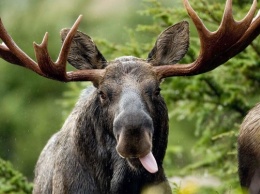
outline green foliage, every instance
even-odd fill
[[[12,165],[8,162],[4,161],[5,160],[0,159],[0,194],[27,194],[32,193],[32,184],[27,181],[27,180],[21,173],[14,170]]]

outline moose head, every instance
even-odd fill
[[[179,60],[183,58],[187,51],[189,44],[189,30],[187,21],[181,22],[168,28],[160,34],[154,46],[146,59],[142,59],[130,56],[119,57],[112,61],[107,61],[89,36],[77,30],[83,16],[79,17],[71,29],[62,29],[61,34],[63,43],[57,62],[52,62],[47,49],[48,33],[44,37],[43,42],[39,45],[34,43],[34,46],[37,62],[33,60],[22,51],[15,43],[0,22],[0,37],[4,43],[0,45],[0,57],[11,63],[25,67],[44,77],[64,82],[79,81],[91,81],[94,86],[83,93],[78,103],[60,131],[52,137],[43,151],[37,163],[34,192],[46,191],[57,192],[88,191],[92,193],[139,193],[142,187],[147,184],[157,184],[165,181],[162,163],[167,145],[168,127],[167,109],[163,99],[160,94],[160,84],[163,78],[174,76],[192,76],[210,71],[224,63],[246,48],[260,34],[260,17],[254,17],[257,4],[255,0],[249,12],[244,19],[238,22],[233,19],[232,12],[232,0],[227,1],[222,21],[218,30],[211,33],[204,25],[190,5],[187,0],[183,0],[185,6],[197,29],[200,39],[201,47],[199,56],[195,61],[189,64],[177,64]],[[66,72],[66,61],[78,69],[72,72]],[[132,187],[126,186],[127,182],[132,183]],[[71,180],[65,183],[66,178]]]
[[[78,69],[84,70],[89,69],[105,69],[100,72],[99,77],[95,77],[92,81],[97,89],[98,96],[101,102],[101,106],[107,111],[107,116],[111,125],[110,129],[111,134],[115,137],[117,142],[116,149],[118,153],[121,157],[126,158],[133,164],[134,158],[139,158],[144,167],[151,172],[157,171],[157,165],[152,153],[154,130],[154,124],[158,124],[156,117],[167,118],[167,114],[157,115],[162,110],[166,110],[165,105],[161,103],[163,100],[160,94],[160,87],[161,78],[151,69],[158,64],[163,63],[167,64],[179,61],[187,52],[189,41],[188,22],[181,22],[165,30],[159,37],[153,49],[150,53],[147,60],[139,59],[135,57],[121,57],[109,62],[107,62],[91,39],[91,38],[81,32],[76,32],[72,41],[68,58],[69,63]],[[62,29],[61,34],[62,40],[65,41],[70,29]],[[171,51],[174,47],[174,52]]]

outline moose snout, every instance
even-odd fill
[[[152,149],[152,144],[153,128],[152,119],[144,112],[139,113],[127,114],[122,114],[118,116],[115,120],[114,125],[114,132],[117,142],[116,150],[121,157],[128,158],[139,158],[144,156],[148,154]]]
[[[152,135],[146,130],[138,129],[134,129],[132,130],[124,130],[119,136],[117,141],[118,141],[116,148],[117,151],[120,156],[124,158],[138,158],[143,157],[149,153],[151,151],[152,147]]]

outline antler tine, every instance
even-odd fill
[[[231,22],[232,23],[236,22],[235,21],[233,17],[232,10],[233,12],[232,5],[232,0],[227,0],[226,2],[224,11],[221,24],[220,25],[220,29],[223,26],[224,27],[229,23]]]
[[[245,23],[247,20],[247,24],[248,22],[249,24],[253,21],[254,17],[257,7],[257,0],[253,0],[253,2],[249,11],[245,17],[239,22],[241,23]]]
[[[191,6],[188,0],[183,0],[184,5],[190,17],[195,25],[196,28],[200,39],[201,40],[207,39],[207,37],[209,37],[211,33],[203,23],[202,21],[195,11]],[[204,45],[202,41],[199,43],[201,43],[201,47],[204,47]]]
[[[56,63],[60,64],[61,63],[62,63],[67,60],[68,55],[71,43],[74,36],[77,31],[78,28],[83,16],[81,15],[80,15],[68,33],[66,37],[62,46],[62,48]]]
[[[248,29],[240,39],[241,40],[238,40],[236,44],[234,44],[227,54],[227,55],[234,56],[245,49],[260,33],[260,10],[257,15],[254,17],[250,26]]]
[[[222,21],[218,30],[219,32],[217,33],[223,33],[224,30],[227,33],[232,33],[233,36],[229,38],[234,38],[241,37],[244,33],[249,27],[253,19],[257,6],[257,1],[255,0],[253,0],[253,2],[249,11],[245,17],[240,21],[235,21],[233,17],[232,10],[232,0],[227,0],[223,16]],[[233,30],[237,30],[237,31],[234,35]]]
[[[240,21],[235,21],[232,14],[232,0],[227,0],[222,20],[218,30],[214,32],[210,32],[205,26],[194,10],[192,8],[187,0],[183,0],[185,6],[189,15],[194,23],[199,35],[201,46],[200,53],[197,59],[193,62],[189,64],[181,64],[158,66],[154,67],[155,71],[163,78],[173,76],[186,76],[195,75],[207,72],[212,70],[224,63],[237,54],[243,50],[259,35],[260,31],[260,21],[259,17],[254,17],[257,5],[257,1],[253,0],[253,3],[249,11],[245,17]]]
[[[54,62],[50,59],[47,46],[48,46],[48,33],[46,33],[41,44],[37,45],[39,44],[34,43],[34,47],[36,55],[37,60],[41,70],[47,75],[51,77],[55,77],[59,76],[59,79],[64,80],[66,76],[66,64],[69,51],[72,40],[74,36],[77,31],[79,25],[82,18],[82,15],[80,15],[74,24],[66,37],[59,54],[58,58],[56,62]]]
[[[67,36],[63,44],[57,60],[56,62],[53,62],[50,57],[48,51],[47,45],[48,41],[48,33],[46,33],[41,44],[39,45],[35,43],[34,42],[34,47],[37,60],[38,64],[40,68],[46,76],[57,79],[61,81],[67,81],[66,72],[66,64],[69,51],[72,40],[74,36],[77,31],[79,25],[82,18],[82,15],[80,15],[72,27]]]

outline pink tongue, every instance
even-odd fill
[[[139,158],[140,161],[145,169],[151,173],[154,173],[158,171],[158,168],[157,163],[151,151],[150,153],[143,157],[144,158]]]

